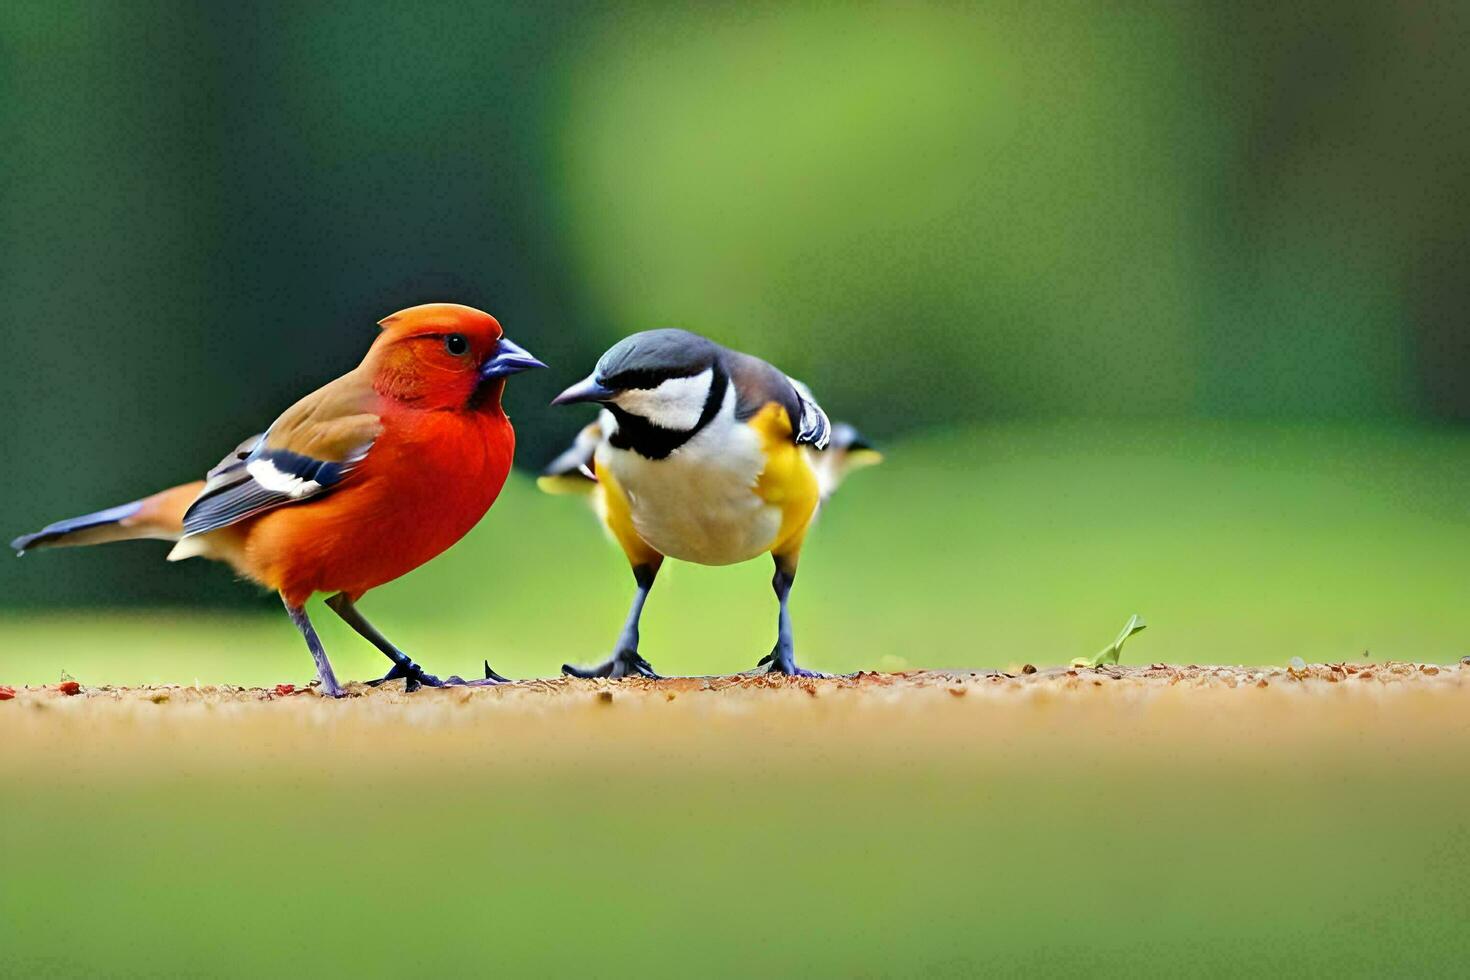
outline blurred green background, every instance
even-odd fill
[[[796,589],[797,632],[807,660],[827,669],[1053,662],[1096,650],[1134,610],[1154,623],[1137,655],[1188,661],[1387,655],[1446,660],[1470,651],[1464,601],[1470,558],[1464,491],[1470,471],[1470,282],[1462,267],[1470,215],[1468,10],[1460,3],[1155,4],[626,5],[18,2],[0,9],[0,273],[6,394],[0,520],[7,536],[192,478],[302,394],[356,363],[386,312],[433,299],[486,307],[554,369],[515,379],[507,404],[520,432],[519,472],[483,526],[453,553],[364,602],[388,632],[441,672],[471,670],[483,654],[505,672],[551,674],[563,659],[597,660],[620,622],[632,582],[576,502],[538,498],[529,479],[586,417],[545,403],[621,334],[678,324],[765,356],[813,386],[833,416],[852,421],[888,450],[885,467],[856,475],[823,518]],[[51,680],[64,668],[90,681],[193,678],[253,682],[305,676],[309,663],[270,599],[204,562],[164,565],[162,545],[142,544],[0,562],[5,680]],[[669,671],[744,669],[768,648],[775,615],[764,566],[672,569],[650,602],[646,652]],[[348,677],[377,672],[376,654],[327,626]],[[143,623],[143,652],[95,643],[99,627],[123,635]]]

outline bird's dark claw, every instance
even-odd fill
[[[367,682],[369,686],[377,686],[389,681],[400,679],[406,679],[405,691],[411,693],[424,686],[433,687],[443,687],[446,683],[434,675],[428,674],[416,663],[410,661],[405,663],[396,663],[383,677]]]
[[[562,673],[567,676],[583,678],[607,678],[614,679],[634,676],[655,679],[660,679],[647,660],[635,651],[620,651],[599,666],[588,668],[578,667],[568,664],[562,665]]]
[[[509,679],[499,674],[485,660],[484,665],[485,679],[466,680],[456,674],[442,680],[434,675],[425,673],[419,665],[411,662],[406,665],[397,664],[383,677],[367,683],[371,686],[376,686],[385,682],[402,678],[406,680],[405,692],[412,693],[421,687],[490,686],[513,682]]]
[[[792,655],[788,653],[780,655],[774,652],[762,658],[757,665],[757,669],[764,667],[767,673],[777,673],[789,676],[809,678],[824,678],[830,675],[797,666]]]
[[[451,676],[445,680],[444,686],[456,686],[479,687],[497,686],[501,684],[513,683],[512,680],[499,674],[490,667],[489,662],[484,662],[485,677],[481,679],[467,680],[457,675]]]

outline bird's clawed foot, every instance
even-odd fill
[[[633,676],[655,679],[661,678],[652,668],[648,661],[635,650],[624,650],[617,653],[600,665],[590,668],[575,667],[569,664],[562,665],[562,674],[569,676],[583,678],[607,678],[614,679]]]
[[[438,687],[444,686],[444,682],[434,675],[426,673],[421,666],[411,661],[404,663],[396,663],[383,677],[367,682],[369,686],[375,686],[398,679],[406,679],[405,691],[412,692],[423,686]]]
[[[793,654],[789,651],[773,651],[758,662],[757,669],[764,667],[766,673],[781,674],[788,676],[811,678],[824,678],[830,676],[823,673],[802,668],[796,665]]]
[[[402,678],[406,680],[405,691],[410,694],[422,687],[475,686],[489,686],[512,682],[493,670],[487,660],[484,664],[485,675],[484,679],[466,680],[456,675],[442,680],[436,676],[425,672],[418,664],[410,661],[405,664],[397,664],[382,678],[367,682],[371,686],[376,686],[386,682]]]

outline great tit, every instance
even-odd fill
[[[766,362],[683,330],[663,329],[636,333],[607,350],[588,377],[565,390],[551,404],[599,403],[604,409],[546,469],[538,484],[549,493],[584,492],[632,566],[637,592],[611,658],[592,669],[563,665],[564,674],[581,677],[658,676],[639,652],[639,619],[665,556],[705,565],[728,565],[771,553],[775,564],[773,587],[780,603],[777,643],[756,667],[787,675],[821,676],[796,665],[788,601],[803,541],[819,506],[850,470],[882,460],[850,425],[833,426],[807,388]]]

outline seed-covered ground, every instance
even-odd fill
[[[5,764],[20,772],[94,765],[107,758],[123,766],[148,763],[154,754],[196,756],[213,751],[236,763],[269,760],[281,744],[325,732],[331,737],[294,761],[317,757],[325,769],[411,751],[419,769],[450,768],[469,762],[556,763],[613,754],[620,760],[682,757],[690,766],[714,757],[765,752],[765,765],[803,764],[836,753],[876,760],[897,752],[910,757],[970,761],[971,752],[1043,753],[1065,743],[1080,754],[1103,749],[1123,751],[1135,758],[1182,758],[1192,745],[1222,738],[1235,752],[1266,751],[1292,738],[1312,747],[1367,736],[1420,739],[1448,748],[1470,733],[1470,663],[1444,665],[1406,662],[1304,664],[1279,667],[1169,665],[918,671],[801,678],[762,674],[622,680],[534,679],[489,686],[406,689],[402,680],[375,686],[350,682],[343,700],[321,697],[314,686],[89,686],[77,679],[38,687],[0,687],[0,743],[6,747]],[[464,748],[488,741],[497,748],[488,754]],[[1097,736],[1099,727],[1124,734],[1107,740]]]
[[[1345,683],[1340,704],[1312,702],[1328,714],[1356,707],[1352,690],[1416,695],[1429,692],[1454,696],[1470,688],[1470,659],[1445,666],[1412,662],[1295,664],[1284,667],[1256,667],[1155,664],[1144,666],[1115,665],[1038,668],[1027,664],[1013,672],[991,669],[870,672],[812,678],[753,673],[719,676],[582,680],[564,677],[515,681],[509,683],[406,690],[402,680],[382,684],[348,683],[345,703],[420,707],[425,713],[440,714],[449,704],[503,715],[567,708],[582,704],[634,706],[665,705],[683,698],[758,712],[764,703],[796,693],[834,703],[848,710],[918,708],[940,693],[1010,704],[1024,704],[1052,696],[1149,702],[1183,696],[1209,700],[1212,694],[1239,688],[1276,689],[1276,693],[1316,698],[1335,684]],[[17,698],[35,707],[79,696],[83,704],[219,706],[290,700],[304,705],[321,699],[314,684],[253,688],[234,686],[187,686],[91,687],[73,679],[50,686],[0,688],[0,698]],[[1250,702],[1240,702],[1240,711],[1258,707]]]

